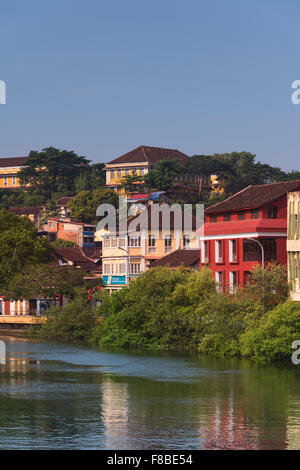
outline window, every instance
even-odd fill
[[[202,241],[201,244],[201,262],[204,263],[208,263],[208,241]]]
[[[235,240],[229,240],[229,260],[231,263],[236,262],[237,262],[237,241]]]
[[[109,238],[105,238],[104,241],[104,247],[110,247],[110,239]]]
[[[165,247],[171,247],[172,245],[172,239],[171,235],[167,235],[165,238]]]
[[[130,274],[139,274],[140,270],[140,264],[138,263],[131,263],[130,266]]]
[[[104,264],[104,274],[110,274],[110,265],[108,264]]]
[[[217,221],[217,216],[215,215],[211,215],[210,218],[210,222],[212,223],[216,223]]]
[[[218,263],[222,263],[223,261],[223,246],[222,240],[218,241],[215,241],[215,262]]]
[[[4,176],[4,186],[7,186],[8,184],[8,177],[6,176]]]
[[[15,185],[16,185],[16,176],[13,176],[12,179],[12,184]]]
[[[156,243],[156,239],[154,235],[149,235],[148,240],[148,246],[151,247],[155,247]]]
[[[216,288],[217,292],[221,293],[223,290],[223,272],[216,272],[215,274],[216,284],[217,282]]]
[[[125,264],[123,263],[124,264],[120,264],[119,267],[119,274],[124,274],[125,272]]]
[[[261,248],[257,242],[250,240],[243,240],[243,261],[261,261],[262,257],[262,252]],[[259,239],[258,241],[262,244],[264,252],[264,261],[277,261],[277,239]]]
[[[117,245],[117,239],[116,238],[112,238],[111,241],[111,245],[112,247],[116,247]]]
[[[273,206],[268,208],[268,218],[271,219],[277,219],[278,217],[278,208],[275,206]]]
[[[236,291],[237,283],[237,271],[234,271],[229,273],[229,283],[230,293],[234,293],[235,289]]]
[[[254,219],[258,219],[260,215],[260,210],[258,209],[255,209],[251,210],[251,218]]]
[[[129,237],[128,241],[128,245],[131,247],[140,247],[141,245],[140,241],[140,237],[138,236],[133,236]]]
[[[245,211],[241,211],[239,212],[238,213],[238,220],[245,220]]]
[[[119,181],[121,178],[121,172],[119,169],[117,172],[117,177]]]
[[[172,239],[171,235],[167,235],[165,238],[165,253],[169,253],[172,252]]]
[[[190,239],[189,235],[184,235],[183,238],[183,247],[185,248],[189,248],[190,244]]]
[[[225,214],[224,217],[224,221],[227,221],[225,222],[230,221],[231,221],[231,214]]]
[[[110,171],[110,175],[111,179],[114,179],[114,176],[115,172],[114,171]]]

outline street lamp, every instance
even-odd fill
[[[249,237],[246,239],[249,240],[256,242],[259,245],[261,249],[262,259],[262,267],[264,270],[264,249],[262,244],[256,239]]]
[[[118,246],[118,250],[119,249],[126,252],[127,254],[127,284],[129,283],[130,275],[130,258],[129,251],[126,249],[120,246]]]

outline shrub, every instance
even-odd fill
[[[300,338],[300,305],[291,301],[280,305],[268,313],[263,317],[257,326],[246,331],[241,337],[241,351],[244,357],[250,357],[263,362],[280,361],[290,359],[292,352],[292,342]]]

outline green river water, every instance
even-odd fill
[[[261,366],[242,360],[215,359],[193,355],[119,351],[98,351],[88,347],[33,341],[23,337],[5,336],[1,334],[2,346],[7,351],[0,358],[0,449],[189,449],[300,449],[300,365],[287,368],[272,366]]]

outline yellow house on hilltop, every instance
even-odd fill
[[[20,183],[18,176],[17,176],[22,167],[25,163],[28,157],[9,157],[7,158],[0,158],[0,189],[21,189],[23,188]]]

